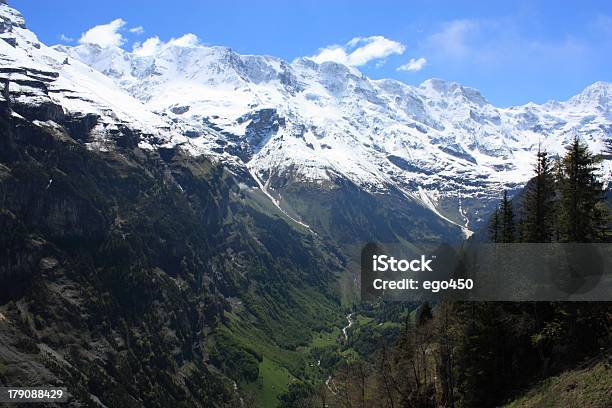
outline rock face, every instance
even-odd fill
[[[136,146],[141,137],[128,127],[118,127],[112,134],[114,148],[108,152],[87,147],[100,118],[91,114],[77,117],[55,105],[23,105],[18,98],[10,97],[11,105],[0,113],[0,289],[0,384],[15,386],[66,385],[71,391],[71,406],[91,405],[99,401],[108,406],[185,406],[204,407],[241,405],[232,381],[242,384],[257,380],[261,349],[269,347],[288,353],[308,343],[312,330],[340,313],[338,297],[333,288],[336,274],[345,267],[333,250],[302,227],[287,222],[285,215],[274,207],[264,210],[259,203],[269,201],[260,191],[247,186],[224,167],[202,156],[194,157],[176,147],[147,150]],[[266,340],[248,346],[236,333],[227,334],[230,325],[248,325],[249,333]],[[296,367],[300,367],[299,353],[295,353]]]

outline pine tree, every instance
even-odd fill
[[[603,201],[601,201],[596,204],[594,211],[595,231],[594,242],[612,242],[612,232],[610,229],[612,221],[609,206]]]
[[[562,171],[560,184],[561,196],[560,204],[561,216],[560,216],[562,240],[568,242],[593,242],[601,236],[601,216],[598,210],[598,203],[602,201],[603,197],[602,183],[598,181],[596,173],[599,159],[589,152],[588,147],[576,137],[570,146],[562,162]]]
[[[433,318],[432,308],[431,308],[430,304],[426,301],[425,301],[418,310],[417,315],[417,326],[422,326],[427,322]]]
[[[505,243],[509,243],[514,242],[515,238],[515,232],[514,215],[512,203],[508,198],[506,189],[504,192],[500,210],[501,222],[501,233],[500,242]]]
[[[521,232],[520,237],[522,242],[549,242],[553,240],[554,236],[555,185],[553,171],[550,160],[546,151],[539,150],[537,154],[537,162],[535,166],[535,177],[527,184],[522,204],[522,213]]]
[[[501,238],[501,232],[500,210],[497,206],[491,218],[489,226],[489,235],[491,242],[495,243],[499,243]]]
[[[553,215],[553,242],[560,242],[562,234],[561,212],[560,197],[559,186],[561,185],[563,178],[563,167],[562,158],[557,154],[553,163],[553,175],[555,186],[555,195]]]

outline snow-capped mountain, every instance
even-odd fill
[[[194,41],[174,41],[159,44],[146,53],[88,44],[47,48],[26,28],[19,13],[5,5],[0,5],[1,28],[0,63],[4,82],[9,81],[11,96],[38,104],[47,97],[77,115],[93,114],[99,117],[95,125],[93,146],[110,147],[109,128],[125,126],[138,130],[140,147],[179,146],[194,155],[206,154],[249,172],[263,191],[284,211],[283,192],[292,182],[325,188],[334,188],[339,180],[348,180],[370,194],[400,193],[408,200],[417,201],[441,217],[464,228],[466,233],[501,188],[518,188],[529,179],[538,145],[556,154],[577,134],[595,151],[610,155],[612,131],[611,84],[597,82],[567,101],[502,108],[495,107],[475,89],[433,78],[414,87],[395,80],[371,80],[354,68],[331,62],[318,64],[304,57],[291,62],[268,56],[240,55],[228,48],[202,45]],[[610,160],[603,165],[606,178],[610,178]],[[32,80],[45,83],[44,88],[32,85]],[[295,220],[303,218],[299,211],[293,212]]]
[[[27,29],[22,14],[1,1],[0,7],[0,80],[3,86],[1,100],[13,108],[13,115],[29,116],[30,111],[43,111],[46,121],[37,121],[39,126],[54,127],[62,120],[72,124],[77,128],[82,127],[87,131],[89,138],[84,142],[93,149],[111,149],[115,144],[112,136],[127,128],[135,133],[135,142],[146,148],[152,143],[159,145],[180,143],[187,139],[169,119],[151,112],[146,106],[119,87],[105,75],[78,61],[41,43],[33,32]]]
[[[565,145],[576,135],[583,137],[595,152],[609,152],[612,133],[612,116],[610,112],[610,85],[599,81],[566,102],[552,102],[507,108],[494,107],[475,89],[437,79],[428,80],[418,86],[410,86],[395,80],[371,80],[353,68],[331,62],[319,64],[304,58],[289,62],[267,56],[239,55],[228,48],[170,43],[158,46],[151,55],[139,55],[116,48],[103,48],[90,44],[56,48],[100,71],[152,110],[164,113],[183,126],[197,139],[205,126],[212,126],[228,137],[203,143],[211,154],[222,151],[237,153],[263,184],[279,190],[289,179],[323,184],[337,177],[346,177],[370,192],[383,193],[393,186],[459,222],[462,217],[461,201],[486,200],[492,191],[519,186],[530,177],[535,152],[539,145],[554,153],[562,153]],[[479,218],[473,213],[465,214],[466,220]],[[611,167],[607,162],[604,169],[608,174]]]

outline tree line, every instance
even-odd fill
[[[575,366],[584,358],[602,355],[612,344],[612,307],[610,303],[585,302],[449,302],[440,305],[437,315],[440,386],[442,391],[439,395],[441,404],[448,407],[498,406],[540,380]],[[572,242],[585,243],[610,242],[610,218],[599,167],[601,158],[589,151],[587,145],[575,137],[562,157],[551,158],[547,151],[540,149],[536,157],[533,177],[512,201],[505,190],[488,224],[489,241],[496,243],[529,243]]]
[[[562,158],[551,159],[548,153],[540,149],[537,154],[533,178],[526,186],[520,201],[520,208],[517,215],[513,203],[508,196],[508,192],[504,191],[501,201],[493,213],[489,226],[489,238],[492,243],[511,243],[515,242],[532,243],[565,242],[610,242],[609,214],[607,205],[604,200],[604,190],[598,174],[601,158],[591,153],[586,144],[575,138],[567,150],[566,155]]]

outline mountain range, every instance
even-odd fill
[[[569,100],[502,108],[492,105],[478,90],[438,79],[427,80],[416,87],[391,79],[372,80],[354,68],[333,62],[316,63],[305,57],[289,62],[271,56],[241,55],[226,47],[200,45],[196,40],[161,43],[144,51],[129,52],[113,46],[103,48],[95,44],[46,47],[26,27],[19,12],[2,5],[2,64],[16,69],[3,69],[3,80],[11,85],[3,93],[36,105],[48,99],[85,120],[89,135],[84,143],[92,149],[113,149],[119,142],[112,136],[119,128],[129,128],[135,136],[131,142],[145,150],[178,147],[194,156],[204,155],[222,163],[261,190],[289,217],[299,223],[321,229],[317,216],[305,211],[296,191],[306,187],[327,192],[347,183],[369,196],[393,195],[400,201],[425,208],[469,235],[503,189],[516,190],[528,181],[538,147],[558,155],[576,135],[584,139],[592,150],[609,160],[612,146],[611,84],[597,81]],[[610,179],[611,161],[604,161],[604,179]]]

